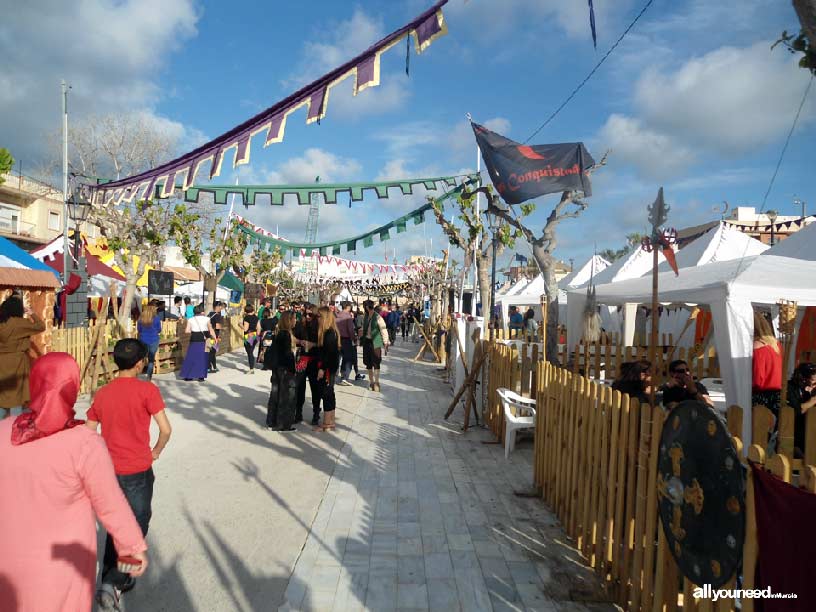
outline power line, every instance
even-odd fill
[[[763,211],[779,171],[785,154],[799,119],[813,82],[814,78],[815,77],[811,76],[799,106],[792,125],[788,134],[780,155],[770,182],[763,198],[762,205],[760,209],[760,213]]]
[[[583,80],[551,115],[524,141],[525,145],[528,142],[553,120],[560,112],[576,95],[590,79],[606,60],[628,34],[646,11],[650,7],[654,0],[648,0],[642,9],[617,40],[597,63]]]

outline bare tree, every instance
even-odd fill
[[[177,204],[169,227],[168,236],[173,239],[187,262],[199,271],[202,277],[207,297],[206,307],[211,310],[218,283],[222,280],[228,270],[246,267],[245,255],[249,245],[249,238],[244,232],[236,231],[240,221],[234,218],[223,224],[221,218],[213,218],[183,204]],[[280,259],[279,251],[268,255],[277,258],[276,266]],[[209,258],[204,257],[209,253]]]
[[[171,157],[176,145],[175,137],[163,130],[143,113],[123,113],[106,115],[90,115],[69,125],[69,169],[72,173],[91,179],[104,178],[119,179],[151,168]],[[120,325],[126,327],[138,279],[143,275],[149,262],[162,260],[162,248],[166,242],[173,213],[172,207],[149,200],[143,200],[117,206],[109,204],[94,204],[88,219],[99,228],[113,254],[115,264],[122,270],[126,280],[126,287],[119,318]],[[44,170],[53,176],[61,160],[56,156]],[[54,134],[50,140],[55,141],[60,135]],[[50,147],[56,152],[60,147]]]
[[[464,224],[461,230],[449,219],[445,217],[443,204],[430,198],[437,221],[447,236],[451,244],[463,250],[466,262],[472,261],[474,252],[483,313],[491,313],[494,305],[490,303],[491,289],[491,267],[493,255],[494,242],[483,222],[481,215],[477,216],[473,207],[475,191],[470,193],[464,192],[457,197],[459,218]],[[513,247],[516,239],[522,235],[519,230],[514,230],[504,221],[497,231],[496,257],[500,256],[506,247]],[[523,214],[530,214],[534,209],[530,206],[524,209]],[[491,193],[490,187],[482,189],[487,193]]]
[[[555,271],[558,261],[553,253],[558,244],[556,230],[561,221],[577,217],[590,206],[584,198],[584,193],[580,191],[565,191],[549,215],[542,230],[538,235],[523,222],[512,206],[504,208],[495,192],[488,191],[488,206],[484,213],[497,215],[513,228],[521,233],[522,237],[531,245],[534,258],[544,279],[545,291],[548,301],[547,315],[546,356],[548,361],[557,362],[558,291]],[[586,170],[587,175],[606,164],[608,151],[599,162]],[[520,207],[523,217],[530,213],[529,204],[522,204]],[[472,195],[463,192],[462,196]]]

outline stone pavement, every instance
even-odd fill
[[[384,363],[381,395],[355,389],[351,398],[341,386],[338,395],[338,428],[348,432],[316,516],[288,584],[282,610],[344,611],[349,610],[429,610],[470,612],[484,610],[611,610],[592,572],[586,568],[541,500],[514,496],[514,491],[530,489],[532,474],[532,443],[521,442],[507,462],[501,445],[482,444],[492,438],[486,430],[477,428],[461,434],[461,411],[446,422],[442,419],[452,395],[449,385],[443,382],[436,365],[412,363],[417,345],[398,343]]]
[[[338,388],[337,432],[315,434],[307,424],[287,434],[265,430],[264,419],[269,383],[266,373],[247,374],[243,350],[218,359],[222,370],[203,383],[178,381],[172,374],[154,378],[163,393],[174,432],[169,445],[154,466],[156,477],[152,519],[148,539],[151,567],[124,600],[128,612],[323,610],[566,610],[607,609],[594,578],[567,541],[555,519],[540,500],[514,497],[513,491],[530,488],[532,444],[521,440],[508,462],[500,445],[481,444],[491,436],[482,428],[460,433],[461,411],[446,422],[441,418],[453,393],[433,364],[412,363],[418,345],[398,343],[384,362],[382,393],[370,393],[365,385]]]

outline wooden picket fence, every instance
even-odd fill
[[[162,374],[179,370],[189,342],[189,335],[185,334],[185,323],[176,321],[163,321],[160,342],[155,363],[155,374]],[[49,351],[67,352],[75,358],[83,372],[86,363],[91,359],[93,351],[92,342],[94,326],[71,328],[55,328],[52,333]],[[219,346],[219,354],[229,352],[242,345],[243,341],[240,317],[225,317],[226,324],[222,331]],[[124,332],[115,321],[110,320],[106,322],[105,343],[108,348],[108,372],[115,372],[116,368],[112,356],[112,349],[117,340],[126,337],[136,337],[135,329],[129,332]],[[96,390],[91,388],[91,376],[87,375],[81,383],[81,393],[87,393]],[[112,376],[100,375],[98,386],[107,383]]]
[[[541,488],[543,498],[558,516],[567,534],[606,586],[609,597],[628,610],[714,610],[713,601],[696,601],[692,595],[695,585],[680,576],[659,523],[657,508],[657,472],[658,446],[665,415],[664,409],[643,404],[596,381],[541,361],[537,365],[536,387],[537,410],[534,452],[534,482]],[[753,507],[753,491],[749,471],[743,588],[753,588],[758,545]],[[792,480],[792,460],[777,454],[766,463],[761,447],[752,445],[748,456],[788,482]],[[742,448],[741,436],[742,410],[736,406],[729,408],[728,423],[738,449]],[[491,371],[496,378],[490,389],[511,385],[514,359],[507,359],[503,370]],[[799,485],[816,493],[816,466],[803,465],[800,472]],[[808,440],[816,447],[816,419],[809,419]],[[735,601],[721,601],[716,604],[717,611],[735,610]],[[750,611],[752,600],[744,600],[741,609]],[[735,588],[736,579],[732,579],[724,588]],[[509,349],[498,347],[499,356]],[[758,423],[756,430],[758,435],[762,428]]]

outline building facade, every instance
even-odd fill
[[[4,181],[0,186],[0,234],[25,250],[31,250],[41,246],[62,235],[64,207],[61,191],[48,184],[20,174],[9,173],[3,176]],[[99,228],[87,223],[81,225],[81,231],[91,238],[99,237]],[[69,218],[69,227],[73,230],[75,225]]]

